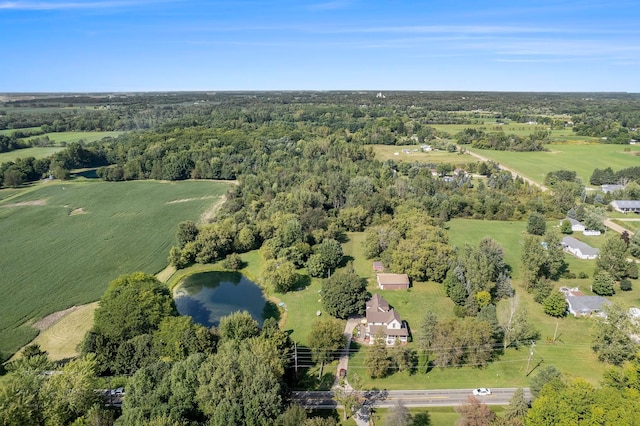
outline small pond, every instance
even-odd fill
[[[218,326],[221,317],[225,316],[237,311],[247,310],[262,326],[264,318],[274,316],[274,305],[266,300],[260,287],[239,273],[231,272],[220,272],[216,271],[199,273],[186,277],[174,290],[174,298],[178,311],[182,315],[187,315],[192,317],[194,321],[207,327]]]

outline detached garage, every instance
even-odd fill
[[[377,275],[377,282],[380,289],[387,290],[394,290],[409,289],[409,278],[407,274],[401,274],[381,273]]]

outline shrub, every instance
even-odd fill
[[[566,315],[567,307],[567,303],[565,299],[563,294],[558,291],[552,291],[546,299],[545,297],[543,304],[545,313],[551,316],[556,317],[561,317]]]
[[[632,290],[632,284],[630,280],[626,279],[622,279],[620,282],[620,289],[623,291],[628,291]]]
[[[592,291],[598,295],[603,296],[609,296],[614,294],[614,286],[615,280],[609,272],[600,270],[594,276],[594,281],[592,285]]]
[[[583,271],[578,274],[578,278],[582,279],[586,279],[590,277],[589,276],[586,272]]]
[[[527,226],[527,232],[532,235],[544,235],[546,231],[546,222],[545,218],[542,214],[535,212],[529,216]]]
[[[227,255],[224,261],[223,262],[223,266],[227,269],[234,271],[236,271],[242,268],[243,264],[242,260],[238,254],[236,253],[232,253],[228,255]]]

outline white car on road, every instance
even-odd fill
[[[491,390],[488,388],[478,388],[473,390],[473,395],[476,396],[482,396],[491,395]]]

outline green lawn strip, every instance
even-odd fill
[[[557,144],[545,145],[551,151],[545,152],[518,152],[486,150],[467,148],[470,152],[474,152],[508,167],[516,171],[520,174],[539,183],[543,183],[545,177],[548,172],[560,170],[571,170],[576,171],[578,175],[587,185],[594,169],[598,168],[602,169],[610,167],[615,171],[629,167],[637,166],[639,160],[636,154],[640,152],[640,146],[602,144],[594,143],[592,144]]]
[[[0,135],[5,135],[9,136],[13,134],[14,132],[19,131],[40,131],[41,127],[37,126],[39,127],[32,127],[16,129],[6,129],[0,130]]]
[[[461,416],[456,412],[455,407],[428,407],[430,408],[407,407],[413,416],[416,425],[445,426],[455,425]],[[386,419],[391,409],[383,408],[376,408],[372,416],[377,424],[385,424]],[[488,407],[494,412],[499,415],[505,410],[500,406],[492,406],[494,405]]]
[[[3,153],[0,153],[0,164],[7,162],[14,161],[19,158],[24,158],[33,157],[37,159],[44,158],[51,156],[51,155],[64,149],[65,147],[57,146],[55,147],[36,147],[21,149]]]
[[[3,237],[3,273],[0,283],[0,288],[5,296],[0,302],[0,308],[3,313],[0,319],[0,350],[11,353],[35,336],[35,330],[22,326],[27,321],[37,319],[56,311],[96,300],[101,296],[109,281],[122,274],[140,270],[150,273],[158,272],[165,266],[169,248],[173,243],[177,223],[183,220],[195,220],[226,191],[226,184],[203,181],[171,183],[144,181],[114,183],[85,181],[81,182],[49,182],[0,202],[0,233]],[[9,207],[5,204],[32,202],[43,204]],[[177,200],[190,200],[182,202],[170,203]]]
[[[634,233],[640,232],[640,221],[629,221],[615,220],[614,218],[613,222],[617,224]]]

